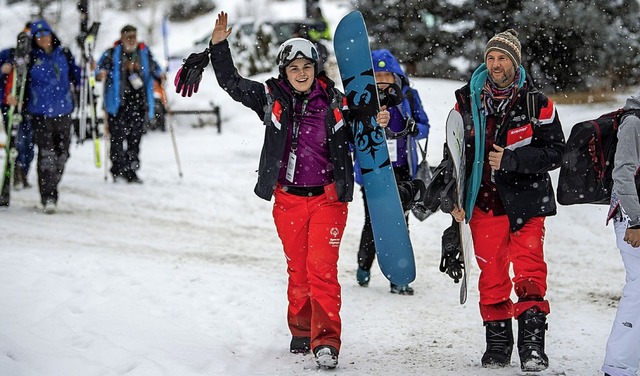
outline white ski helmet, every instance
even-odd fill
[[[318,52],[314,44],[307,39],[295,37],[283,42],[278,51],[276,62],[278,66],[280,74],[285,78],[285,69],[294,59],[304,58],[310,60],[314,65],[314,75],[317,75],[319,71],[319,63],[318,65],[319,56]]]

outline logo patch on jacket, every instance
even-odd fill
[[[344,124],[344,122],[342,114],[340,110],[341,109],[335,108],[333,111],[333,113],[335,120],[334,132],[339,130]]]
[[[512,150],[516,149],[516,148],[528,145],[531,143],[533,135],[533,126],[529,123],[526,125],[512,129],[507,132],[507,143],[506,148]]]
[[[271,120],[275,127],[279,130],[281,130],[281,124],[280,120],[283,110],[282,106],[278,100],[276,100],[273,104],[271,118]]]

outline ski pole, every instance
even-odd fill
[[[170,133],[172,141],[173,148],[178,170],[179,176],[181,179],[183,176],[177,145],[176,139],[172,122],[172,116],[168,115],[168,119]]]
[[[175,134],[173,127],[172,117],[169,109],[168,100],[164,86],[164,82],[160,83],[160,87],[162,94],[163,103],[165,110],[165,115],[169,124],[170,135],[171,135],[173,149],[179,175],[181,179],[183,176]],[[162,21],[162,29],[163,43],[165,59],[165,75],[169,70],[169,60],[168,37],[168,21],[166,15]]]
[[[105,109],[103,116],[104,122],[103,121],[104,127],[104,145],[105,143],[104,152],[104,181],[108,181],[108,170],[109,172],[108,163],[110,159],[110,138],[108,122],[108,115]]]

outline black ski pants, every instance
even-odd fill
[[[43,205],[48,201],[52,201],[57,204],[58,196],[58,186],[61,180],[65,165],[70,155],[69,151],[72,127],[72,120],[70,115],[63,115],[55,117],[31,116],[31,122],[35,132],[34,136],[38,151],[37,169],[38,175],[38,182],[41,201]]]
[[[117,114],[108,116],[108,122],[110,138],[110,159],[112,164],[111,171],[114,178],[119,176],[128,177],[133,172],[139,169],[140,165],[139,153],[140,151],[140,145],[146,122],[146,109],[144,105],[132,102],[122,104]]]
[[[364,203],[365,215],[365,219],[361,237],[358,255],[358,266],[364,270],[370,270],[376,255],[375,245],[373,233],[366,196],[363,188],[361,188]],[[411,175],[408,166],[403,167],[398,167],[394,168],[394,174],[396,182],[405,181],[411,181]],[[405,219],[408,224],[408,215],[405,215]]]

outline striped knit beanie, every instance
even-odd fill
[[[521,45],[517,37],[518,33],[512,29],[507,30],[497,34],[489,40],[485,47],[484,60],[486,60],[488,53],[492,50],[496,50],[506,54],[509,57],[516,67],[521,65]]]

